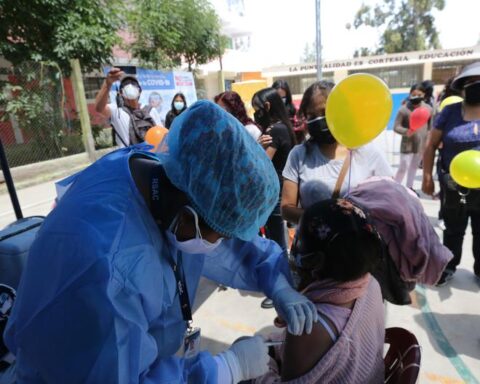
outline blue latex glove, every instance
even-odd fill
[[[280,316],[287,322],[289,334],[300,335],[304,333],[310,334],[312,331],[313,323],[318,321],[318,313],[314,304],[303,295],[292,288],[284,276],[281,274],[275,285],[276,289],[273,294],[272,298],[275,308]]]

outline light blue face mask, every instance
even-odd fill
[[[175,101],[174,104],[174,108],[178,111],[179,111],[183,109],[185,105],[183,101]]]
[[[176,237],[176,232],[178,228],[178,219],[180,212],[174,219],[170,227],[166,232],[168,239],[172,246],[185,253],[194,254],[208,254],[214,251],[222,242],[223,238],[219,238],[215,243],[208,242],[208,241],[202,238],[198,222],[198,216],[195,210],[189,206],[185,206],[186,209],[190,211],[194,218],[195,223],[195,227],[196,233],[194,238],[184,241],[179,241]]]

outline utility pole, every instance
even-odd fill
[[[316,0],[316,56],[317,76],[317,80],[321,80],[322,76],[322,67],[321,52],[322,48],[321,41],[321,19],[320,14],[321,16],[320,7],[320,0]]]
[[[84,146],[89,158],[93,162],[96,160],[95,147],[92,133],[90,120],[84,89],[80,63],[78,59],[72,59],[70,62],[72,70],[72,82],[76,103],[78,109],[80,120],[83,140]]]

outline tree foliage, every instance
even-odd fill
[[[36,61],[56,62],[64,72],[69,73],[70,69],[69,59],[78,58],[83,68],[87,71],[99,67],[110,59],[113,46],[120,41],[116,33],[121,21],[119,17],[122,7],[122,2],[117,0],[0,0],[0,54],[15,65],[31,60]]]
[[[180,65],[183,59],[187,62],[190,71],[194,64],[203,64],[223,54],[226,44],[225,37],[221,36],[220,27],[220,21],[215,11],[207,0],[139,0],[129,16],[129,30],[133,33],[135,41],[131,44],[131,49],[135,57],[138,57],[144,66],[158,68],[169,68]]]
[[[372,49],[364,47],[355,53],[356,56],[364,56],[370,54],[377,54],[403,52],[429,49],[432,48],[436,49],[440,47],[438,32],[435,25],[435,19],[432,13],[433,9],[443,10],[445,4],[445,0],[383,0],[383,3],[378,4],[373,7],[363,4],[357,12],[353,24],[356,29],[362,26],[366,26],[376,28],[384,28],[377,49]]]

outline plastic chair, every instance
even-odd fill
[[[421,348],[418,343],[417,338],[410,332],[402,328],[387,328],[385,334],[385,343],[390,345],[384,360],[385,368],[385,379],[384,383],[393,384],[415,384],[418,378],[421,360]]]

